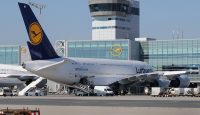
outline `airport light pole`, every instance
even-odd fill
[[[47,6],[45,5],[34,3],[30,1],[28,1],[28,3],[29,5],[34,7],[40,10],[40,16],[42,12],[42,10]]]

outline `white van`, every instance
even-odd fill
[[[94,89],[94,94],[97,96],[113,96],[114,94],[110,87],[108,86],[95,86]]]
[[[0,96],[13,96],[12,90],[6,88],[4,89],[0,89]]]

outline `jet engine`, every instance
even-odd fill
[[[176,87],[185,88],[189,86],[190,82],[190,80],[187,75],[179,75],[181,76],[174,78],[176,79],[171,80],[170,85],[170,87]]]
[[[162,79],[155,79],[157,80],[153,80],[155,81],[150,83],[150,87],[169,87],[170,83],[170,80]]]

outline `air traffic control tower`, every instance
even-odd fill
[[[139,36],[139,29],[140,27],[139,22],[140,12],[139,5],[139,1],[131,0],[89,0],[89,6],[91,14],[92,20],[92,40],[108,40],[125,39],[129,39],[134,40],[134,38],[138,38]]]

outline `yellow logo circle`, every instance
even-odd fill
[[[110,54],[113,56],[120,56],[122,54],[123,50],[121,46],[119,45],[113,45],[110,49]]]
[[[29,28],[29,34],[30,40],[33,45],[37,45],[41,43],[43,35],[42,29],[40,25],[37,23],[35,22],[31,24]]]
[[[26,53],[26,47],[23,47],[22,45],[21,49],[21,53]]]

